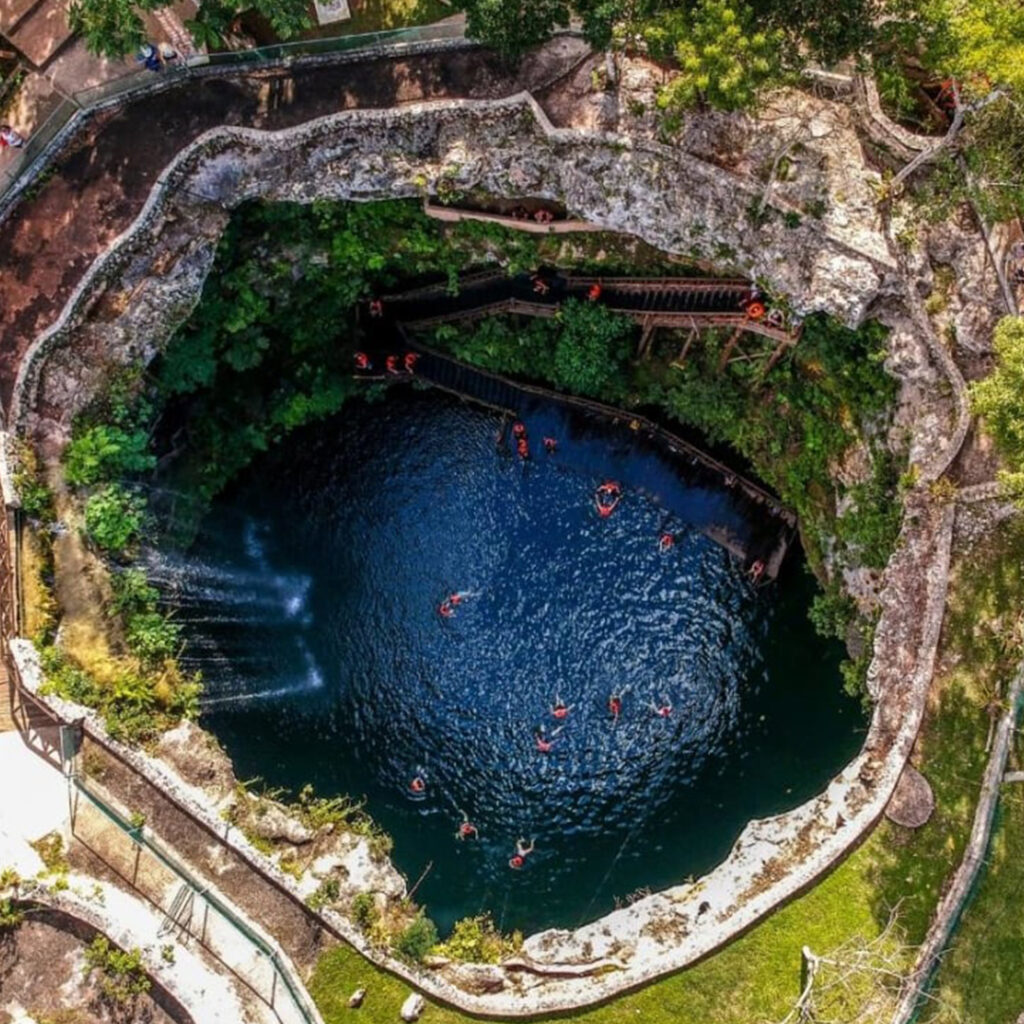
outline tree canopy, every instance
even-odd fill
[[[454,6],[467,14],[467,34],[493,49],[504,59],[510,60],[547,39],[555,28],[568,26],[570,11],[567,0],[455,0]]]
[[[774,29],[758,30],[752,8],[726,0],[698,0],[697,5],[681,14],[675,13],[665,18],[652,30],[663,33],[662,47],[670,40],[681,72],[665,87],[659,98],[659,105],[666,109],[680,109],[706,104],[723,109],[737,109],[752,105],[759,88],[781,72],[781,31]]]
[[[1013,316],[1004,318],[997,327],[994,336],[994,348],[998,362],[997,369],[987,377],[972,384],[970,391],[973,411],[984,419],[985,427],[992,436],[1005,460],[1008,468],[1000,477],[1016,491],[1024,493],[1024,317]]]
[[[169,5],[173,0],[71,0],[69,11],[69,24],[72,30],[81,35],[90,51],[97,55],[118,59],[137,49],[147,39],[140,11],[152,11]],[[306,0],[205,0],[196,19],[188,24],[199,45],[217,46],[229,23],[241,13],[251,10],[265,18],[275,33],[284,40],[311,26]]]

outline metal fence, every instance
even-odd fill
[[[70,773],[72,833],[74,840],[109,867],[164,916],[156,938],[168,941],[196,941],[272,1011],[280,1024],[323,1024],[309,1000],[282,966],[279,953],[148,832],[144,824],[130,821],[98,784],[75,769]]]
[[[345,58],[355,55],[371,56],[376,52],[397,46],[461,40],[464,36],[462,24],[446,22],[432,25],[318,39],[303,40],[244,50],[202,53],[180,58],[158,72],[132,67],[122,75],[94,86],[65,95],[42,123],[34,127],[31,135],[9,165],[0,172],[0,216],[16,193],[30,187],[60,147],[54,143],[75,118],[81,118],[101,108],[127,101],[137,96],[172,88],[188,79],[249,72],[263,68],[287,67],[330,62],[332,58]]]

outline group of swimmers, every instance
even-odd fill
[[[563,729],[573,707],[557,695],[550,707],[551,716],[562,724],[549,733],[543,724],[536,729],[534,736],[536,750],[541,753],[551,753],[556,738]],[[518,838],[515,851],[508,860],[509,867],[515,871],[524,867],[526,857],[534,851],[535,839]],[[465,811],[460,809],[461,819],[455,833],[455,838],[460,841],[480,839],[479,830]],[[623,712],[625,691],[610,693],[607,702],[607,709],[613,723],[617,723]],[[418,771],[409,782],[408,788],[413,797],[421,799],[425,796],[427,788],[426,780],[422,771]],[[667,719],[673,714],[673,706],[664,696],[660,702],[651,701],[649,708],[658,718]]]
[[[516,420],[512,426],[512,435],[516,443],[516,450],[519,457],[524,460],[531,458],[527,428],[522,421]],[[556,439],[546,435],[543,439],[544,450],[548,455],[553,454],[557,451],[558,443]],[[503,437],[499,431],[499,445]]]
[[[385,361],[385,369],[388,374],[394,375],[407,374],[415,374],[415,366],[420,357],[417,352],[406,352],[400,357],[396,354],[387,355]],[[367,353],[360,351],[354,354],[354,361],[357,371],[364,372],[369,372],[374,369],[374,365]]]

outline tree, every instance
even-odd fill
[[[984,419],[985,425],[1005,459],[1008,469],[1000,473],[1000,479],[1016,491],[1024,491],[1024,317],[1005,317],[997,326],[994,337],[994,347],[998,363],[997,368],[987,377],[970,385],[972,410]]]
[[[758,89],[781,72],[781,33],[775,29],[757,30],[752,10],[744,4],[723,0],[700,0],[694,8],[668,17],[652,28],[652,39],[658,49],[671,44],[681,72],[665,87],[658,99],[659,107],[677,112],[698,105],[708,105],[726,110],[748,107],[754,102]]]
[[[71,0],[68,15],[70,28],[83,37],[89,51],[98,56],[120,58],[138,48],[145,40],[145,30],[138,10],[154,10],[168,4],[168,0],[85,0]]]
[[[468,36],[495,50],[503,60],[511,61],[530,48],[545,41],[556,27],[566,27],[569,23],[569,5],[567,0],[455,0],[454,6],[466,12]]]
[[[983,96],[992,86],[1004,86],[1024,93],[1024,5],[1006,0],[973,0],[969,3],[937,0],[926,8],[926,13],[941,29],[931,35],[933,50],[930,59],[934,65],[958,76],[967,91]]]
[[[622,315],[613,313],[601,305],[570,300],[564,304],[560,316],[562,328],[556,343],[551,376],[558,387],[574,393],[608,397],[613,397],[617,390],[616,385],[629,351],[629,342],[635,330],[632,320]]]

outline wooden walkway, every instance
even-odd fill
[[[451,294],[446,281],[383,297],[385,315],[416,331],[448,323],[468,322],[496,315],[521,315],[550,318],[557,316],[563,303],[569,299],[597,301],[614,313],[631,317],[643,328],[637,355],[646,355],[650,350],[656,329],[663,327],[690,331],[676,362],[684,362],[700,331],[717,327],[732,328],[719,360],[719,371],[736,359],[767,358],[763,372],[767,374],[787,350],[798,344],[800,323],[780,309],[765,309],[761,298],[762,316],[752,316],[747,312],[756,294],[750,282],[742,279],[603,277],[551,274],[542,276],[547,290],[535,288],[537,278],[524,274],[510,278],[497,270],[462,276],[457,294]],[[740,342],[744,334],[764,337],[777,343],[770,353],[763,349],[755,355],[741,351]]]

